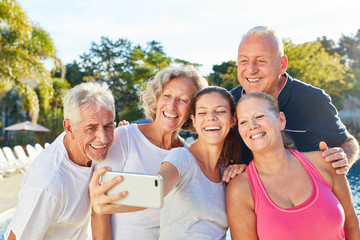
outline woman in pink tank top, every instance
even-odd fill
[[[254,239],[277,240],[336,239],[360,239],[359,223],[354,208],[351,196],[351,192],[345,175],[336,174],[335,169],[323,159],[321,152],[313,152],[301,153],[292,149],[292,143],[282,132],[286,124],[285,115],[280,112],[275,99],[266,93],[253,93],[244,95],[237,105],[238,130],[245,143],[253,153],[254,159],[249,165],[245,173],[239,175],[229,183],[226,195],[226,205],[232,240],[244,239],[249,240]]]

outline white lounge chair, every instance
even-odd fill
[[[14,150],[17,156],[18,161],[19,161],[27,167],[30,165],[31,161],[30,162],[30,157],[26,155],[26,154],[22,146],[17,145],[17,146],[14,147]]]
[[[31,146],[33,145],[28,144],[27,146],[26,144],[26,149],[31,161],[33,161],[39,153],[36,151],[35,147]]]
[[[0,148],[0,180],[3,180],[3,177],[6,177],[9,173],[13,173],[16,169],[11,169],[9,164],[2,150]]]
[[[14,168],[18,169],[21,173],[25,175],[26,171],[26,166],[22,164],[19,160],[15,158],[15,156],[12,151],[11,148],[7,147],[3,147],[3,151],[5,155],[7,160]]]
[[[36,151],[39,153],[43,150],[45,149],[38,143],[36,143],[35,146]]]

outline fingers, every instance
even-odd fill
[[[326,151],[328,149],[327,144],[323,141],[322,140],[319,144],[319,150],[322,151]]]
[[[348,166],[348,161],[345,157],[345,159],[341,159],[341,160],[334,161],[331,163],[334,169],[335,168],[340,168]]]
[[[346,159],[347,162],[347,157],[346,155],[341,148],[332,148],[323,152],[322,155],[325,159],[328,162],[332,162],[341,160]]]
[[[122,205],[112,204],[112,202],[121,199],[127,195],[126,191],[115,194],[110,195],[106,195],[106,192],[110,189],[115,185],[121,182],[123,179],[120,175],[102,184],[99,183],[100,176],[106,172],[112,169],[104,167],[95,171],[89,184],[89,189],[91,200],[92,205],[95,212],[102,214],[112,213],[117,209],[122,207]]]
[[[346,155],[342,148],[336,147],[335,148],[331,148],[323,152],[322,155],[326,161],[332,164],[332,167],[336,169],[336,173],[339,174],[346,174],[349,170],[350,169],[348,160]]]
[[[129,125],[129,122],[126,120],[121,120],[123,121],[119,121],[118,126],[119,127],[120,126],[124,126]]]
[[[220,157],[219,160],[219,164],[223,167],[227,167],[228,166],[230,161],[229,160],[229,159],[222,157]]]
[[[99,169],[94,172],[91,179],[89,184],[89,188],[93,188],[99,185],[100,176],[104,173],[112,170],[111,168],[107,167],[103,167]]]
[[[118,212],[119,209],[123,208],[123,205],[110,203],[112,202],[121,199],[126,196],[127,196],[127,192],[122,192],[117,194],[106,196],[106,198],[103,198],[103,201],[92,203],[93,205],[93,209],[96,213],[101,214],[112,214]]]
[[[340,168],[336,170],[336,173],[340,175],[342,174],[346,175],[348,172],[350,168],[348,167],[350,166],[346,166],[341,168]]]
[[[225,182],[229,182],[230,180],[234,178],[239,174],[243,172],[246,168],[246,165],[244,164],[236,164],[228,166],[226,170],[224,171],[222,180]]]

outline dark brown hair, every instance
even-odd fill
[[[221,157],[230,160],[234,161],[235,163],[239,163],[240,161],[241,154],[239,153],[241,152],[240,141],[237,131],[235,127],[231,127],[229,132],[226,138],[225,138],[222,150]],[[229,104],[232,117],[233,116],[234,116],[236,109],[234,100],[231,94],[224,88],[216,86],[212,86],[205,88],[197,93],[194,99],[193,105],[192,107],[193,113],[195,116],[196,110],[196,104],[199,98],[204,95],[206,94],[213,93],[217,93],[219,94],[226,99]]]

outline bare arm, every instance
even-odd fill
[[[226,194],[226,210],[228,218],[232,240],[256,240],[258,239],[256,227],[256,218],[254,206],[254,201],[251,192],[250,186],[247,177],[246,173],[242,173],[231,180],[227,187]]]
[[[111,228],[110,221],[111,215],[109,214],[97,214],[93,209],[92,211],[91,218],[91,222],[92,234],[93,240],[111,240]]]
[[[16,240],[16,237],[12,230],[11,229],[9,236],[8,235],[8,240]]]
[[[347,180],[345,175],[341,175],[337,174],[333,170],[333,174],[334,182],[333,191],[335,195],[338,199],[344,209],[345,215],[345,221],[344,225],[345,235],[347,240],[360,240],[360,234],[359,223],[354,207],[352,199],[351,191]]]
[[[338,174],[334,168],[329,163],[322,161],[322,155],[318,152],[306,152],[308,153],[303,153],[313,164],[320,173],[329,184],[332,188],[334,194],[340,202],[344,210],[345,214],[345,222],[344,227],[346,239],[355,239],[360,240],[360,235],[359,222],[353,204],[351,191],[345,174]]]
[[[347,138],[345,142],[340,146],[344,151],[347,156],[348,161],[349,163],[349,167],[350,167],[358,160],[359,154],[359,144],[356,139],[352,136],[348,138]]]

